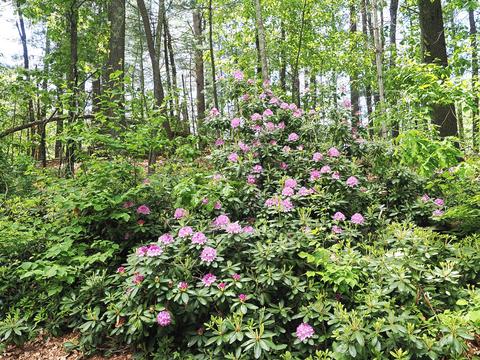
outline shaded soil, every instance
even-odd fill
[[[133,360],[133,355],[126,350],[119,350],[119,352],[109,357],[98,355],[87,357],[78,351],[74,351],[67,353],[63,345],[66,342],[75,342],[78,336],[74,334],[69,334],[62,337],[39,336],[35,339],[27,343],[20,347],[13,346],[9,346],[4,354],[0,353],[0,359],[3,360],[78,360],[82,359],[99,360]]]

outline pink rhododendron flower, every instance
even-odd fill
[[[202,284],[203,282],[204,286],[211,286],[216,280],[216,276],[210,273],[204,275],[202,279]]]
[[[294,194],[294,189],[290,187],[284,187],[282,190],[282,195],[285,196],[293,196]]]
[[[171,324],[171,316],[169,312],[167,311],[162,311],[158,313],[157,318],[157,322],[160,326],[165,327]]]
[[[280,108],[284,110],[290,109],[289,108],[289,104],[284,102],[283,102],[280,104]]]
[[[269,104],[278,104],[279,102],[278,98],[274,97],[272,97],[269,102]]]
[[[214,207],[215,210],[218,210],[222,208],[222,205],[220,201],[216,201],[218,202],[215,202]]]
[[[297,195],[302,196],[306,196],[311,195],[314,191],[313,189],[309,189],[305,187],[302,187],[298,190]]]
[[[229,153],[228,160],[231,162],[237,162],[239,158],[237,153],[234,152],[230,154]]]
[[[242,121],[240,118],[233,118],[231,121],[231,126],[232,128],[236,128],[240,126]]]
[[[159,246],[155,244],[152,244],[148,246],[148,247],[146,255],[149,257],[153,257],[161,255],[163,253],[163,249]]]
[[[141,219],[139,219],[138,221],[137,219],[137,223],[139,226],[143,226],[145,224],[145,220]]]
[[[141,257],[145,256],[148,250],[148,247],[146,246],[140,246],[142,247],[137,248],[136,253],[137,256]]]
[[[362,225],[364,223],[364,219],[362,215],[358,213],[354,213],[351,218],[351,222],[355,224]]]
[[[219,110],[217,108],[213,107],[210,111],[210,116],[213,117],[219,116],[220,114]]]
[[[296,188],[297,186],[297,182],[296,180],[292,178],[288,178],[287,180],[286,178],[284,185],[285,187]]]
[[[265,117],[268,117],[273,115],[273,111],[272,110],[267,108],[263,113],[264,118]]]
[[[202,261],[207,263],[208,264],[209,264],[214,261],[217,255],[217,253],[215,249],[208,246],[203,249],[201,254],[200,257]]]
[[[429,195],[425,194],[421,197],[421,200],[424,202],[428,202],[430,199]]]
[[[331,176],[333,178],[331,179],[338,180],[340,179],[340,173],[338,171],[334,171],[336,172],[333,172]]]
[[[270,198],[265,201],[265,206],[270,207],[279,206],[280,204],[280,200],[277,198]]]
[[[135,272],[133,279],[132,278],[133,283],[138,285],[139,284],[144,280],[144,276],[137,272],[136,274]]]
[[[221,174],[217,174],[219,173],[213,175],[213,180],[216,181],[220,181],[224,179],[224,176]]]
[[[209,203],[209,199],[206,197],[202,199],[202,204],[205,205]]]
[[[277,140],[271,139],[273,140],[270,140],[269,144],[273,146],[277,145],[278,141],[277,143]]]
[[[288,154],[291,150],[292,149],[288,146],[284,146],[282,149],[282,152]]]
[[[187,214],[187,211],[185,209],[181,208],[177,208],[174,213],[174,218],[176,219],[180,219],[184,218]]]
[[[293,111],[297,109],[297,105],[295,103],[291,103],[290,105],[289,103],[289,109]]]
[[[292,116],[296,118],[300,118],[303,114],[303,110],[301,109],[296,109],[292,114]]]
[[[264,92],[259,95],[259,99],[262,99],[263,100],[267,98],[267,94]]]
[[[351,108],[352,105],[350,99],[346,98],[344,98],[342,102],[343,107],[347,109]]]
[[[234,79],[240,81],[244,79],[244,75],[242,71],[238,70],[235,70],[233,73],[233,75]]]
[[[173,236],[171,234],[167,233],[166,233],[162,235],[158,238],[158,241],[162,243],[167,245],[168,244],[172,243],[174,240]]]
[[[258,113],[255,113],[251,115],[251,120],[254,121],[262,120],[262,115]]]
[[[288,140],[290,142],[294,142],[298,140],[299,139],[299,135],[295,133],[291,133],[290,135],[289,133]]]
[[[224,145],[225,143],[225,141],[223,139],[219,138],[217,140],[216,138],[215,145],[215,146],[219,147]]]
[[[318,170],[315,169],[310,171],[310,181],[314,181],[320,178],[321,176],[321,172]]]
[[[332,232],[336,234],[341,234],[343,231],[344,230],[340,227],[336,225],[335,225],[333,226],[332,227]]]
[[[434,200],[434,204],[437,206],[442,207],[440,206],[444,206],[444,200],[440,198],[438,198]]]
[[[143,180],[143,184],[146,185],[150,185],[151,181],[150,179],[146,178]]]
[[[296,149],[300,151],[302,151],[304,148],[304,146],[302,145],[298,145]]]
[[[248,94],[243,94],[241,98],[242,100],[242,101],[246,102],[250,100],[250,95]]]
[[[255,133],[259,133],[262,129],[262,126],[257,124],[255,126],[254,124],[251,128]]]
[[[265,123],[265,126],[266,130],[270,132],[275,130],[275,128],[276,128],[274,123],[272,122],[269,122]]]
[[[440,209],[435,209],[437,210],[433,211],[432,216],[438,217],[443,215],[444,213],[444,211]]]
[[[324,166],[322,166],[320,170],[320,173],[323,174],[330,173],[331,171],[331,170],[330,166],[326,165]]]
[[[263,171],[263,167],[259,164],[257,164],[253,166],[252,171],[252,172],[257,173],[261,173]]]
[[[332,147],[327,151],[327,155],[330,157],[339,157],[340,155],[340,154],[339,150],[334,147]]]
[[[225,226],[225,231],[230,234],[238,234],[242,232],[242,228],[240,224],[237,222],[231,222]]]
[[[256,179],[254,175],[248,175],[247,178],[247,183],[252,185],[256,183]]]
[[[278,130],[279,129],[285,129],[285,124],[283,121],[281,122],[276,126]]]
[[[221,282],[216,286],[222,291],[224,291],[226,287],[226,283],[225,282]]]
[[[150,208],[146,205],[144,204],[140,206],[137,209],[137,213],[140,214],[146,215],[150,214]]]
[[[123,204],[123,208],[129,208],[134,206],[134,202],[132,201],[127,201]]]
[[[345,215],[341,212],[336,212],[333,216],[333,220],[338,221],[342,221],[346,220],[346,219]]]
[[[283,162],[280,163],[280,168],[283,170],[289,169],[287,168],[289,167],[287,163]]]
[[[181,238],[183,238],[191,236],[193,233],[193,229],[189,226],[185,226],[180,229],[178,235]]]
[[[239,297],[240,302],[242,302],[242,303],[246,301],[247,300],[247,296],[244,294],[239,294],[238,299]]]
[[[180,281],[178,285],[178,289],[183,292],[184,290],[185,292],[188,288],[188,283],[184,281]]]
[[[213,225],[217,227],[222,227],[227,225],[230,223],[230,219],[226,215],[222,214],[223,215],[220,215],[213,221]]]
[[[242,142],[239,142],[238,145],[241,151],[242,150],[244,152],[248,152],[250,149],[250,147],[246,144]]]
[[[359,183],[358,179],[354,176],[350,176],[346,181],[346,185],[350,187],[354,187],[359,185]]]
[[[121,266],[117,268],[117,273],[123,274],[124,272],[125,274],[126,268],[123,266]]]
[[[313,328],[307,323],[302,323],[297,327],[296,332],[296,336],[299,340],[303,342],[313,336],[315,332]]]
[[[245,226],[243,229],[243,233],[248,234],[250,234],[254,232],[254,228],[251,226]]]
[[[281,201],[281,205],[282,211],[287,212],[293,211],[294,207],[292,203],[289,199],[286,199]]]
[[[235,281],[240,281],[241,277],[239,274],[235,273],[232,275],[232,279]]]
[[[200,232],[197,232],[192,235],[191,243],[203,245],[207,240],[207,238],[204,233]]]

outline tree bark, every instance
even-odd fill
[[[204,71],[203,52],[202,47],[203,49],[202,17],[201,13],[198,9],[194,9],[193,14],[193,27],[195,42],[195,54],[194,58],[195,68],[196,92],[196,99],[197,119],[200,124],[205,117],[205,96],[204,92],[205,86]]]
[[[174,52],[173,49],[172,38],[171,34],[166,17],[165,18],[165,30],[167,37],[167,41],[169,56],[171,72],[172,87],[173,91],[175,112],[180,119],[180,112],[179,99],[177,79],[177,72]]]
[[[390,15],[390,26],[389,30],[390,46],[390,67],[394,67],[396,60],[396,43],[397,21],[397,17],[399,4],[399,0],[391,0],[389,9]]]
[[[38,150],[38,159],[43,167],[46,167],[47,163],[46,144],[46,124],[44,123],[38,126],[39,133],[40,137],[40,142]],[[44,64],[42,86],[42,90],[46,95],[48,88],[49,64],[47,59],[50,52],[50,38],[47,30],[45,33],[45,43]],[[41,117],[45,118],[47,110],[46,104],[42,104],[41,111]]]
[[[352,128],[358,128],[359,124],[359,110],[360,112],[359,103],[358,76],[358,73],[355,69],[354,72],[350,77],[350,96],[351,104]],[[350,34],[352,38],[356,36],[357,30],[357,15],[356,10],[354,5],[350,5]],[[350,39],[351,43],[350,48],[353,54],[354,48],[354,42],[357,39]]]
[[[373,110],[372,101],[372,89],[371,85],[368,80],[365,86],[365,95],[367,108],[368,122],[368,128],[370,136],[373,136],[373,123],[371,118]],[[361,5],[362,27],[362,31],[366,41],[368,45],[372,39],[369,37],[368,28],[368,18],[366,6],[366,0],[361,0]]]
[[[472,84],[472,90],[475,101],[475,104],[472,110],[472,135],[473,149],[476,150],[478,149],[478,142],[477,142],[479,118],[480,112],[480,89],[478,88],[478,84],[480,77],[479,71],[479,67],[477,41],[477,31],[474,10],[472,9],[468,9],[469,17],[469,22],[470,42],[472,54],[472,66],[471,64],[472,72],[472,76],[471,80]]]
[[[299,63],[301,51],[303,43],[303,38],[305,22],[306,8],[307,4],[307,0],[304,0],[302,9],[301,18],[299,38],[293,71],[292,76],[293,81],[292,82],[292,100],[300,107],[299,74]]]
[[[262,79],[263,83],[269,82],[269,75],[267,57],[266,43],[266,39],[263,20],[262,15],[262,9],[261,5],[260,0],[254,0],[255,4],[255,8],[256,22],[258,34],[259,46],[259,50],[261,59],[262,73]]]
[[[377,0],[372,0],[372,11],[373,29],[375,48],[375,58],[377,74],[377,79],[380,109],[382,112],[385,100],[384,88],[383,69],[383,49],[382,38],[380,32],[379,26],[378,11],[378,7]],[[387,131],[385,122],[383,122],[381,128],[381,135],[385,138]]]
[[[442,8],[441,4],[441,0],[418,0],[420,19],[421,39],[423,59],[425,63],[434,63],[446,68],[448,65],[448,60],[446,46]],[[434,125],[438,127],[439,131],[441,137],[458,135],[457,120],[455,113],[455,107],[453,103],[448,104],[433,104],[432,109],[432,121]]]
[[[281,59],[280,80],[280,86],[283,92],[286,93],[286,80],[287,66],[286,53],[284,48],[284,44],[286,44],[286,37],[285,26],[283,20],[281,22],[281,55],[280,53]]]
[[[209,0],[209,44],[211,64],[212,80],[212,90],[213,94],[214,106],[218,109],[219,109],[219,105],[218,98],[216,82],[216,74],[214,54],[213,41],[213,17],[212,0]]]

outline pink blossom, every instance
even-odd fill
[[[272,110],[267,108],[263,113],[264,118],[265,117],[268,117],[273,115],[273,111]]]
[[[218,109],[214,107],[210,110],[210,117],[216,117],[220,115],[220,113]]]
[[[193,233],[193,229],[189,226],[185,226],[180,229],[178,235],[181,238],[183,238],[191,236]]]
[[[280,204],[280,200],[277,198],[270,198],[265,201],[265,206],[270,207],[279,206]]]
[[[350,176],[346,181],[346,185],[350,187],[353,187],[358,186],[359,182],[357,178],[354,176]]]
[[[255,133],[259,133],[262,129],[261,125],[257,124],[255,126],[254,124],[251,128]]]
[[[137,247],[136,254],[137,256],[142,257],[146,255],[148,250],[148,247],[146,246],[142,246],[138,248]]]
[[[275,130],[275,124],[272,122],[267,122],[266,124],[265,122],[265,127],[267,131],[271,131],[270,132]]]
[[[201,254],[200,257],[202,261],[207,263],[208,264],[209,264],[214,261],[217,255],[217,253],[215,249],[208,246],[203,249]]]
[[[247,183],[252,185],[256,183],[256,179],[255,176],[250,174],[250,175],[247,176]]]
[[[242,100],[242,101],[246,102],[250,100],[250,95],[248,94],[243,94],[241,98]]]
[[[314,191],[313,189],[309,189],[305,187],[302,187],[298,190],[297,195],[300,196],[306,196],[311,195]]]
[[[259,99],[262,99],[263,100],[267,98],[267,94],[264,92],[259,95]]]
[[[209,199],[206,197],[204,198],[203,198],[201,202],[202,202],[203,205],[207,205],[209,203]]]
[[[331,176],[333,178],[331,179],[338,180],[340,179],[340,173],[338,171],[334,171],[336,172],[333,172]]]
[[[280,168],[283,170],[289,169],[287,168],[289,167],[287,163],[283,162],[280,163]]]
[[[334,147],[332,147],[327,151],[327,155],[330,157],[339,157],[340,155],[340,154],[339,150]]]
[[[231,162],[237,162],[239,158],[237,153],[234,152],[230,154],[229,153],[228,160]]]
[[[310,181],[314,181],[320,178],[321,176],[321,172],[318,170],[315,169],[310,171]]]
[[[214,209],[217,210],[221,209],[222,207],[222,205],[220,201],[216,201],[214,205]]]
[[[296,332],[296,336],[301,342],[305,342],[305,341],[313,336],[315,332],[313,328],[307,323],[302,323],[297,327]]]
[[[217,227],[222,227],[228,225],[230,222],[230,220],[227,215],[222,214],[217,217],[216,218],[213,222],[213,225]]]
[[[336,225],[335,225],[333,226],[332,227],[332,232],[336,234],[341,234],[343,231],[344,230],[340,227]]]
[[[123,204],[123,208],[129,208],[134,206],[134,202],[132,201],[127,201]]]
[[[286,187],[296,188],[297,186],[297,182],[296,180],[292,178],[289,178],[285,180],[284,185]]]
[[[434,204],[437,206],[442,207],[440,206],[444,206],[444,200],[440,198],[438,198],[434,200]]]
[[[167,233],[166,233],[162,235],[158,238],[158,241],[162,243],[167,245],[168,244],[172,243],[174,240],[173,236],[171,234]]]
[[[139,206],[136,211],[137,211],[138,214],[141,214],[146,215],[150,214],[150,209],[147,205],[143,204],[144,205]]]
[[[251,120],[254,121],[262,120],[262,115],[258,113],[255,113],[251,115]]]
[[[289,109],[293,111],[297,109],[297,105],[295,103],[291,103],[290,105],[289,103]]]
[[[269,102],[269,104],[277,104],[279,103],[279,99],[275,97],[272,97]]]
[[[207,238],[204,233],[200,232],[197,232],[192,235],[191,243],[203,245],[207,240]]]
[[[304,146],[302,145],[298,145],[296,149],[300,151],[302,151],[304,148]]]
[[[238,234],[242,232],[242,228],[240,224],[237,222],[230,223],[225,226],[225,231],[230,234]]]
[[[221,282],[216,286],[222,291],[224,291],[226,287],[226,283],[225,282]]]
[[[171,316],[169,312],[167,311],[162,311],[158,313],[157,318],[157,322],[160,326],[165,327],[171,324]]]
[[[437,210],[433,211],[432,216],[438,217],[443,215],[444,213],[444,211],[440,209],[435,209]]]
[[[250,147],[246,144],[242,142],[239,142],[238,145],[241,151],[242,150],[244,152],[248,152],[250,149]]]
[[[330,173],[331,171],[331,170],[330,166],[326,165],[324,166],[322,166],[320,170],[320,173],[323,174]]]
[[[277,125],[278,130],[279,129],[285,129],[285,124],[283,121],[281,122]]]
[[[290,135],[289,133],[288,140],[290,142],[294,142],[298,140],[299,139],[299,135],[295,133],[291,133]]]
[[[239,281],[241,278],[241,276],[239,274],[235,273],[232,275],[232,279],[235,281]]]
[[[178,289],[183,292],[187,290],[188,288],[188,283],[184,281],[180,281],[178,285]]]
[[[144,280],[144,276],[141,274],[137,272],[136,274],[135,272],[133,279],[132,278],[133,283],[138,285],[139,284]]]
[[[281,201],[281,207],[283,212],[289,212],[293,210],[295,208],[290,200],[291,199],[286,199]]]
[[[292,116],[296,118],[300,118],[303,114],[303,110],[301,109],[296,109],[292,114]]]
[[[424,202],[428,202],[430,199],[429,195],[425,194],[421,197],[421,200]]]
[[[351,218],[351,222],[355,224],[362,225],[364,223],[364,219],[362,215],[358,213],[354,213]]]
[[[152,244],[148,246],[148,249],[146,255],[149,257],[153,257],[161,255],[163,252],[162,248],[159,246],[155,244]]]
[[[235,80],[240,81],[244,79],[244,75],[242,71],[238,70],[236,70],[233,72],[233,76]]]
[[[277,140],[273,139],[271,140],[270,140],[269,144],[273,146],[277,145]]]
[[[253,166],[252,171],[255,173],[261,173],[263,171],[263,167],[259,164],[257,164]]]
[[[282,190],[282,195],[285,196],[293,196],[294,194],[294,189],[290,187],[284,187]]]
[[[282,148],[282,152],[286,153],[287,155],[291,150],[292,149],[288,146],[285,146]]]
[[[177,219],[181,219],[187,215],[187,211],[185,209],[181,208],[177,208],[174,213],[174,218]]]
[[[341,212],[336,212],[333,216],[333,220],[338,221],[342,221],[346,220],[346,219],[345,215]]]
[[[126,268],[123,266],[121,266],[117,268],[117,273],[123,274],[124,272],[125,274]]]
[[[344,98],[342,102],[342,105],[345,106],[343,107],[348,109],[351,108],[352,105],[350,99],[346,98]]]
[[[289,104],[284,102],[283,101],[280,105],[280,108],[284,110],[287,110],[289,108]]]
[[[219,138],[217,140],[216,138],[215,145],[215,146],[219,147],[224,145],[225,143],[225,141],[223,139]]]
[[[202,279],[202,284],[203,282],[204,286],[211,286],[216,280],[216,276],[210,273],[204,275]]]
[[[251,226],[245,226],[243,229],[243,233],[248,234],[252,234],[254,232],[254,228]]]
[[[213,175],[213,180],[215,181],[219,181],[224,179],[224,176],[221,174],[217,174],[219,173]]]
[[[242,121],[240,118],[233,118],[231,121],[231,126],[232,128],[236,128],[240,126]]]
[[[242,303],[246,301],[247,300],[247,296],[244,294],[239,294],[238,299],[239,297],[240,302],[242,302]]]

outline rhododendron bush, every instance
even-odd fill
[[[346,111],[329,117],[285,102],[267,87],[258,87],[237,71],[224,85],[232,91],[234,114],[223,115],[213,108],[203,130],[213,136],[206,160],[209,164],[205,187],[212,191],[171,209],[163,231],[131,251],[126,262],[111,277],[112,283],[94,306],[99,312],[80,327],[85,347],[107,341],[134,344],[145,352],[174,352],[186,358],[211,359],[294,359],[355,358],[370,359],[402,349],[421,358],[457,357],[464,352],[474,325],[470,304],[479,304],[480,293],[467,286],[472,280],[467,273],[478,266],[476,253],[466,253],[448,237],[418,228],[410,222],[435,224],[448,206],[435,190],[427,189],[422,179],[397,163],[388,148],[365,140],[364,128],[349,128]],[[134,211],[142,216],[151,216],[149,204],[139,204]],[[453,317],[452,311],[461,299],[465,303]],[[475,247],[474,240],[465,240]]]

